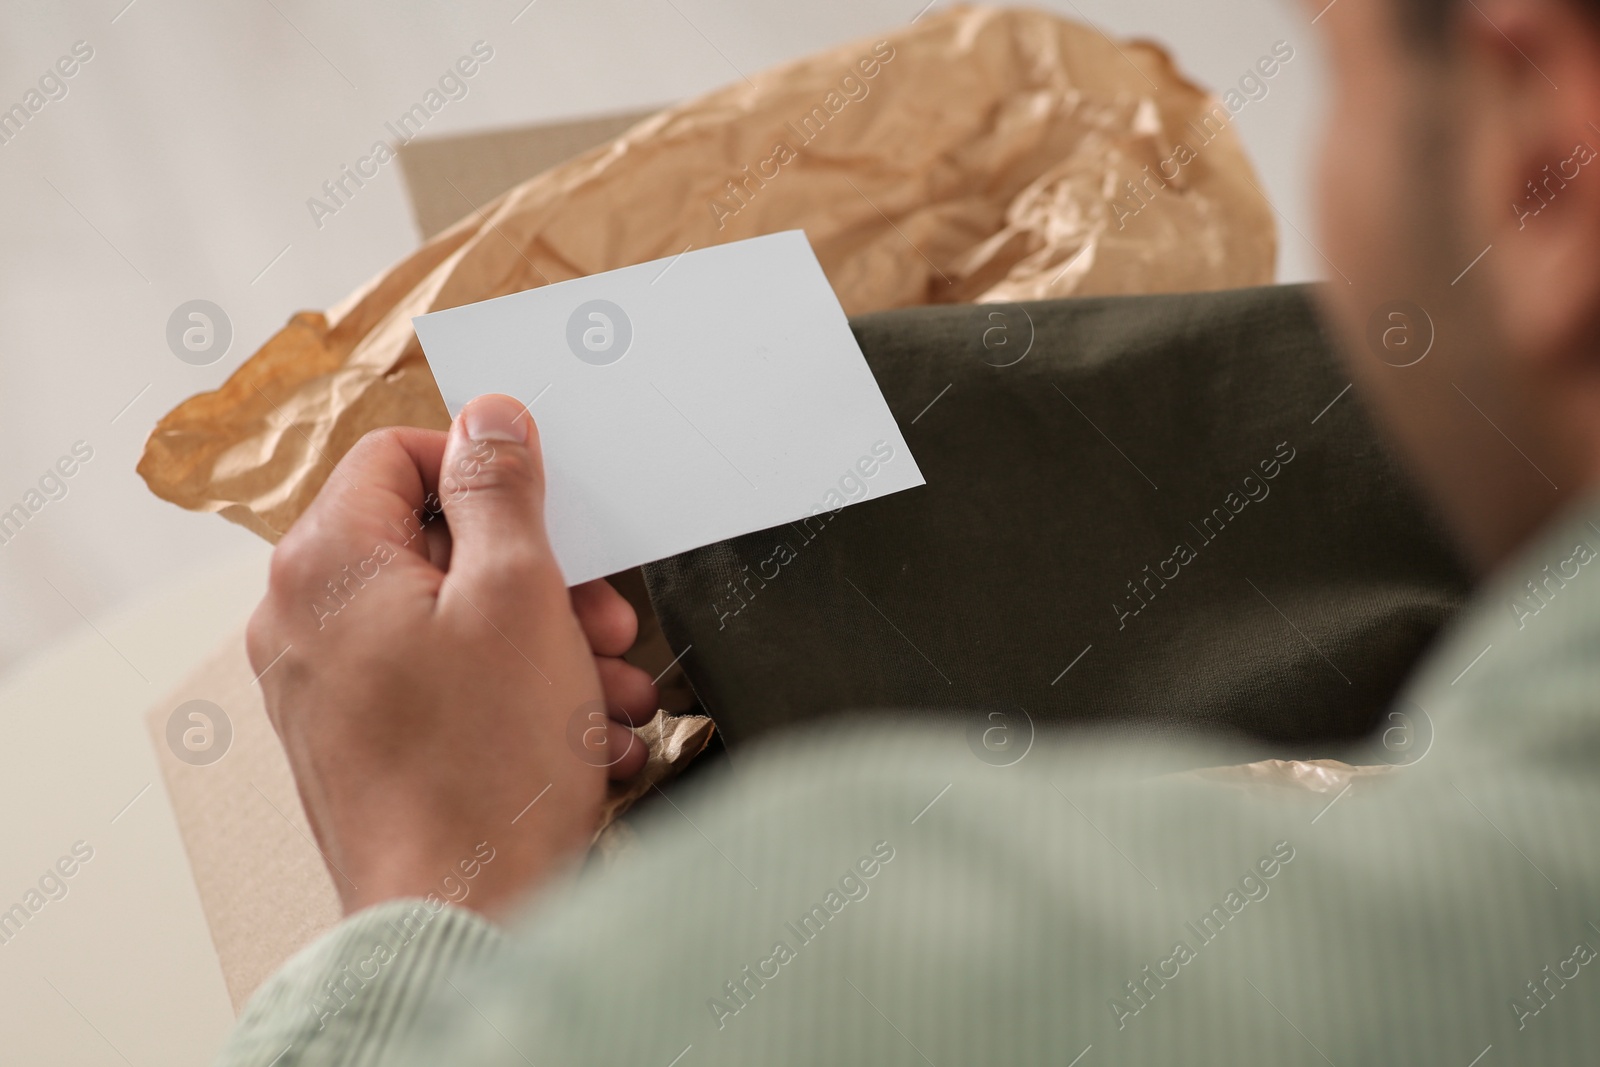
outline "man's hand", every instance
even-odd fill
[[[466,906],[498,913],[561,865],[582,854],[595,828],[607,777],[629,777],[644,763],[643,747],[619,720],[643,722],[656,710],[656,692],[647,675],[618,658],[634,641],[637,621],[627,603],[602,580],[568,591],[552,553],[543,522],[544,479],[537,434],[525,409],[511,397],[487,396],[469,403],[449,433],[396,428],[368,434],[351,450],[273,554],[269,591],[249,624],[248,648],[307,813],[347,913],[384,900],[467,886]],[[440,501],[447,524],[429,519]]]

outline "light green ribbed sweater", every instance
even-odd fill
[[[975,758],[962,734],[884,727],[777,743],[646,827],[643,847],[604,875],[579,878],[544,897],[507,935],[465,910],[398,901],[357,914],[285,966],[249,1004],[219,1061],[222,1065],[497,1065],[906,1064],[1437,1064],[1600,1063],[1600,506],[1566,517],[1483,592],[1396,706],[1372,761],[1410,762],[1397,776],[1361,781],[1337,796],[1255,791],[1151,774],[1150,754],[1131,745],[1043,737],[1015,766],[993,767]]]

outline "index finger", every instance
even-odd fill
[[[398,549],[408,549],[426,560],[429,556],[425,529],[441,509],[437,495],[446,435],[441,431],[407,427],[390,427],[367,433],[342,458],[312,504],[291,529],[285,539],[308,540],[325,552],[344,556],[353,551],[370,552],[376,543],[386,543]]]

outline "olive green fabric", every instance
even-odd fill
[[[1145,734],[1195,730],[1254,738],[1276,755],[1325,755],[1370,731],[1411,665],[1464,595],[1467,578],[1381,444],[1319,326],[1307,287],[1271,287],[1227,292],[910,309],[858,317],[851,325],[928,485],[873,501],[872,477],[850,470],[815,491],[825,509],[852,494],[866,502],[678,556],[645,568],[654,607],[702,702],[731,743],[847,709],[916,708],[923,719],[995,714],[1008,725],[1106,723]],[[864,440],[862,471],[882,469]]]

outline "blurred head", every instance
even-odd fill
[[[1600,157],[1600,27],[1600,0],[1336,0],[1310,0],[1329,48],[1335,91],[1322,147],[1319,186],[1320,248],[1331,265],[1326,300],[1359,387],[1472,559],[1484,568],[1497,563],[1574,496],[1600,488]]]

